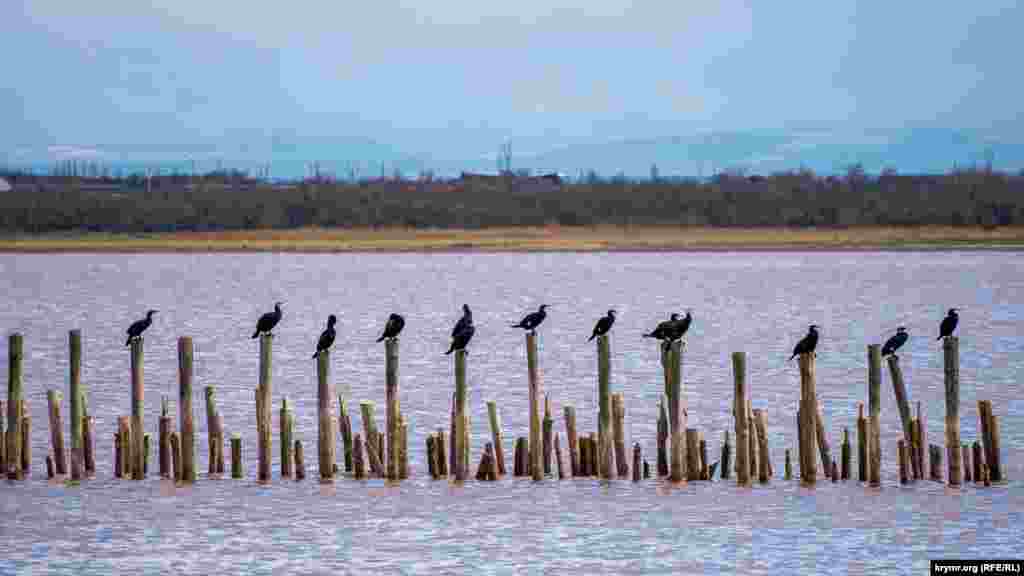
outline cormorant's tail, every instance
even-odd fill
[[[376,341],[378,343],[384,340],[385,339],[385,335],[382,334]]]
[[[132,339],[130,336],[126,341],[125,344],[125,346],[128,346],[130,343]]]
[[[647,338],[651,337],[655,337],[655,336],[652,331],[652,333],[648,334],[643,334],[643,337]]]
[[[588,340],[588,342],[592,341],[596,336],[598,334],[594,333]]]
[[[510,327],[515,328],[526,328],[520,323],[518,324],[511,324]]]
[[[944,337],[940,334],[937,338],[936,341],[938,341],[942,339]]]
[[[797,354],[793,354],[789,360],[790,361],[795,358]]]
[[[259,335],[259,330],[258,330],[252,335],[251,339],[256,339]]]
[[[454,350],[454,342],[446,353],[445,351],[445,355],[450,355]]]

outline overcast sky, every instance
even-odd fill
[[[852,132],[908,126],[938,126],[1016,136],[1024,125],[1020,65],[1024,11],[1016,0],[936,1],[793,2],[558,0],[396,2],[176,0],[143,7],[137,0],[14,0],[0,18],[0,154],[27,147],[179,146],[246,142],[258,147],[273,141],[338,136],[369,137],[410,153],[427,152],[441,159],[493,155],[502,139],[512,139],[517,153],[539,152],[571,144],[721,130],[826,128]]]

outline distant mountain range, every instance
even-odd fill
[[[861,164],[866,171],[876,173],[888,167],[903,173],[944,173],[958,166],[983,165],[990,161],[998,169],[1014,171],[1024,169],[1024,142],[993,138],[968,131],[927,128],[849,133],[822,130],[718,132],[651,139],[626,140],[570,146],[535,155],[512,158],[512,169],[562,173],[573,177],[592,170],[603,176],[623,175],[642,178],[650,175],[653,164],[661,176],[709,176],[726,169],[762,174],[805,167],[822,174],[842,173],[852,164]],[[407,177],[429,170],[440,176],[458,175],[461,171],[495,171],[495,159],[435,160],[428,154],[412,154],[365,137],[274,138],[264,144],[128,146],[124,145],[58,146],[19,149],[7,154],[6,165],[46,170],[61,161],[95,162],[120,171],[144,171],[147,167],[188,172],[195,162],[197,171],[209,171],[221,167],[254,171],[264,170],[269,162],[271,177],[294,178],[306,176],[316,170],[342,178],[354,174],[359,177],[390,175],[397,170]]]

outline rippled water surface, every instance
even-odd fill
[[[1024,557],[1024,484],[1020,483],[1024,440],[1024,271],[1021,253],[790,253],[717,254],[165,255],[0,255],[0,330],[25,334],[24,387],[32,416],[33,474],[27,482],[0,482],[0,573],[307,573],[502,574],[529,573],[925,573],[932,557]],[[485,400],[499,401],[510,468],[514,437],[527,434],[527,385],[523,334],[507,326],[541,303],[552,305],[539,337],[541,371],[561,433],[563,405],[575,404],[580,431],[596,430],[596,348],[585,342],[596,319],[611,306],[620,313],[613,331],[612,387],[626,396],[627,443],[639,442],[653,466],[660,369],[657,348],[639,336],[673,311],[694,310],[683,371],[691,426],[703,429],[712,456],[719,452],[723,430],[732,429],[730,351],[746,351],[753,406],[768,411],[771,454],[778,477],[768,484],[738,489],[733,481],[693,482],[680,488],[657,481],[546,480],[540,483],[510,477],[494,483],[430,481],[425,470],[425,436],[447,423],[454,368],[443,352],[462,303],[472,306],[477,329],[468,362],[474,470],[488,433]],[[895,458],[901,423],[887,373],[882,386],[883,488],[876,490],[851,482],[804,488],[781,479],[783,450],[795,447],[795,413],[800,376],[788,353],[810,323],[822,325],[816,384],[835,453],[844,426],[855,432],[856,403],[866,401],[866,344],[882,342],[901,324],[913,335],[901,356],[912,402],[923,402],[929,442],[942,442],[945,411],[941,347],[934,339],[945,308],[961,307],[961,435],[965,443],[977,439],[977,399],[991,399],[999,416],[1007,485],[953,490],[931,481],[900,487]],[[113,480],[112,443],[117,416],[130,414],[129,363],[123,330],[149,307],[161,310],[146,337],[146,428],[155,436],[161,395],[177,398],[176,337],[191,334],[196,348],[196,388],[215,385],[227,432],[243,436],[246,480],[207,479],[203,397],[196,393],[198,484],[177,488],[153,476],[142,482]],[[326,315],[337,313],[339,334],[332,358],[332,384],[352,402],[373,400],[383,420],[384,345],[372,343],[392,310],[408,318],[401,342],[401,403],[409,425],[411,479],[397,485],[343,478],[328,486],[312,480],[316,474],[316,367],[310,358]],[[84,331],[83,377],[96,423],[97,477],[76,487],[46,481],[44,459],[49,448],[45,390],[67,390],[67,330]],[[250,338],[257,317],[277,300],[286,302],[274,346],[274,408],[286,395],[295,407],[296,435],[306,446],[307,481],[279,481],[276,418],[273,483],[257,485],[253,388],[257,384],[258,344]]]

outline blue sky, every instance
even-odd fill
[[[834,132],[855,143],[873,132],[921,128],[965,130],[999,140],[1021,141],[1023,81],[1018,71],[1024,10],[1016,1],[950,2],[654,2],[521,0],[509,3],[453,2],[254,2],[177,0],[146,6],[134,1],[15,0],[0,22],[0,60],[5,77],[0,92],[0,158],[77,157],[158,159],[169,156],[272,158],[290,153],[306,156],[376,154],[382,148],[444,164],[492,159],[502,140],[512,141],[514,154],[528,156],[579,145],[729,131]],[[349,143],[338,151],[323,151],[338,141]],[[369,138],[377,143],[376,152],[362,148]]]

